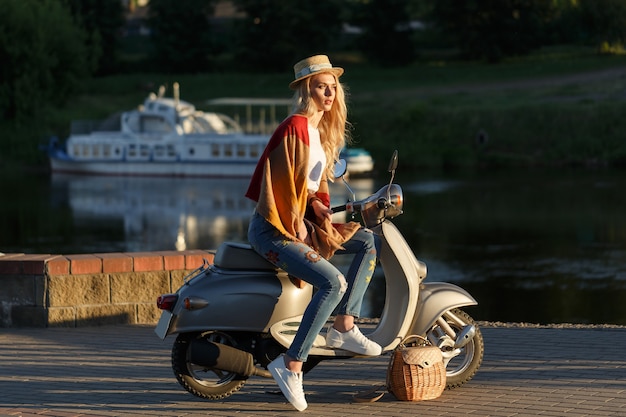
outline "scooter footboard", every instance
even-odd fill
[[[477,305],[478,303],[467,291],[453,284],[442,282],[421,283],[418,305],[418,309],[415,316],[415,320],[411,328],[411,334],[423,335],[435,322],[443,313],[451,309],[471,305]]]

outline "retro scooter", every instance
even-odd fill
[[[310,284],[303,283],[268,262],[246,244],[224,242],[216,251],[212,265],[207,262],[185,278],[184,283],[175,293],[158,296],[157,305],[163,312],[154,332],[161,338],[176,334],[171,357],[173,371],[179,383],[192,394],[207,399],[222,399],[241,389],[250,376],[272,377],[266,366],[290,346],[305,309],[314,293]],[[474,376],[481,364],[484,350],[483,337],[475,322],[461,307],[476,305],[476,300],[460,287],[445,282],[424,282],[427,272],[426,265],[417,259],[401,233],[390,220],[402,213],[403,195],[401,187],[393,183],[398,159],[396,150],[389,164],[390,182],[371,196],[357,201],[343,175],[346,169],[345,160],[338,163],[336,175],[341,177],[353,196],[352,201],[332,209],[360,215],[363,224],[381,237],[380,262],[386,283],[385,303],[378,323],[368,337],[381,345],[384,351],[392,351],[407,335],[421,335],[441,349],[446,367],[448,388],[461,386]],[[306,373],[323,360],[355,357],[354,353],[325,346],[325,338],[319,334],[303,368]]]

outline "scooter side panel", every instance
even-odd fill
[[[422,283],[419,298],[418,306],[412,327],[411,334],[423,335],[445,311],[455,308],[471,305],[478,305],[477,301],[464,289],[453,284],[442,282],[430,282],[428,283]]]
[[[374,228],[374,232],[381,236],[381,252],[379,257],[385,275],[386,285],[386,296],[385,303],[379,324],[369,337],[380,344],[385,351],[391,350],[400,343],[403,337],[407,334],[414,319],[413,312],[417,310],[420,276],[423,271],[423,266],[419,262],[401,233],[391,221],[386,221]]]
[[[212,270],[184,285],[178,290],[179,300],[174,310],[168,334],[196,331],[217,330],[267,332],[269,328],[278,318],[301,315],[311,298],[312,290],[310,286],[299,288],[293,285],[285,273],[243,271],[234,271]],[[207,307],[190,310],[185,309],[184,300],[188,297],[198,297],[208,302]]]

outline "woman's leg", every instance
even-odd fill
[[[294,339],[286,355],[294,360],[304,362],[307,358],[314,341],[346,291],[347,283],[342,273],[334,266],[306,244],[289,240],[276,231],[276,229],[259,215],[255,215],[251,221],[248,238],[254,249],[272,263],[289,273],[309,283],[318,289],[306,309],[301,323]]]
[[[326,340],[327,346],[339,348],[366,355],[379,355],[382,351],[382,347],[362,334],[354,322],[355,317],[359,317],[363,298],[373,275],[376,265],[376,258],[380,241],[374,233],[367,229],[360,229],[351,240],[343,244],[344,250],[338,251],[337,254],[355,254],[348,273],[348,290],[339,304],[338,313],[332,326],[327,333]]]
[[[341,272],[312,249],[303,243],[290,242],[286,245],[280,247],[279,255],[281,268],[293,275],[313,285],[317,290],[306,308],[295,338],[286,353],[289,357],[299,361],[305,362],[316,338],[346,291],[347,285],[345,278]]]
[[[344,254],[354,254],[347,276],[348,285],[348,289],[339,305],[338,315],[344,315],[359,318],[363,299],[375,270],[378,250],[380,245],[378,236],[368,229],[361,228],[349,241],[343,244],[344,249],[336,252],[337,255]]]

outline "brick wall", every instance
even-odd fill
[[[151,324],[157,322],[161,312],[156,307],[156,299],[160,294],[174,292],[182,283],[185,276],[203,264],[203,260],[213,261],[214,251],[191,250],[182,252],[170,251],[162,252],[59,255],[0,254],[0,327],[73,327],[112,324]]]

